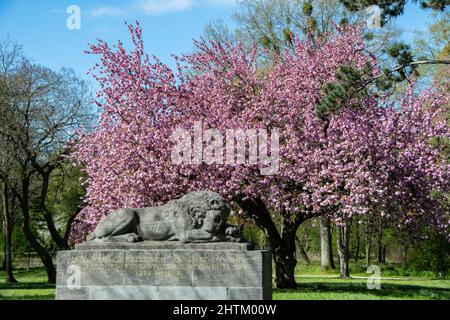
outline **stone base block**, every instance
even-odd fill
[[[272,272],[270,251],[261,250],[249,250],[248,245],[239,243],[215,243],[183,244],[176,242],[144,242],[138,244],[93,242],[77,246],[75,250],[57,252],[57,278],[56,299],[61,300],[71,299],[78,300],[234,300],[270,300],[272,296],[271,276]]]

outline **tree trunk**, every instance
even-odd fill
[[[370,266],[371,262],[371,226],[370,221],[367,222],[366,233],[366,248],[365,252],[366,260],[366,265],[367,267]]]
[[[6,249],[4,245],[3,260],[3,262],[1,268],[0,266],[0,271],[5,271],[6,269]]]
[[[359,223],[356,223],[356,228],[355,232],[356,238],[356,245],[354,257],[355,263],[357,263],[359,259],[360,244],[361,236],[359,230]]]
[[[297,239],[297,244],[298,250],[300,254],[300,255],[304,261],[306,265],[310,265],[310,263],[311,263],[306,251],[301,242]]]
[[[28,249],[27,256],[27,273],[30,269],[31,255],[31,251],[29,250]]]
[[[12,230],[10,230],[5,236],[5,249],[6,253],[5,258],[5,281],[8,283],[12,283],[17,282],[13,274],[12,259]]]
[[[30,223],[29,200],[29,178],[24,178],[22,181],[22,193],[20,201],[21,208],[23,216],[23,222],[22,227],[25,237],[34,250],[35,250],[43,264],[46,269],[47,274],[48,278],[48,283],[52,284],[56,283],[56,270],[52,260],[51,256],[46,248],[40,244],[37,238],[33,233],[31,229]]]
[[[386,250],[387,246],[385,243],[383,246],[382,261],[384,264],[386,261]]]
[[[245,199],[247,200],[238,199],[237,202],[243,210],[247,212],[248,216],[253,219],[256,225],[266,234],[275,264],[275,287],[281,289],[295,289],[297,286],[295,279],[295,268],[297,263],[296,256],[296,250],[295,241],[298,228],[303,221],[300,216],[295,216],[282,215],[282,228],[281,233],[278,231],[264,202],[259,199]]]
[[[383,252],[382,235],[382,230],[381,225],[380,223],[377,237],[377,249],[378,263],[383,263]]]
[[[64,239],[67,243],[69,246],[69,239],[71,231],[72,225],[74,221],[77,216],[81,211],[81,207],[78,207],[75,211],[70,217],[67,221],[66,224],[64,235]]]
[[[3,181],[2,189],[3,193],[3,206],[4,222],[3,220],[4,228],[4,237],[5,255],[4,260],[5,258],[5,281],[9,283],[17,282],[13,274],[12,265],[12,243],[13,223],[10,210],[9,203],[9,197],[8,186],[6,182],[7,181]]]
[[[344,226],[337,226],[337,237],[338,251],[340,263],[340,278],[349,278],[349,257],[350,259],[349,250],[350,222],[346,222],[348,223]]]
[[[295,279],[295,269],[297,262],[295,253],[295,249],[293,251],[291,245],[295,246],[295,241],[289,245],[282,241],[274,247],[271,244],[272,253],[276,268],[275,269],[275,284],[276,288],[282,288],[295,289],[297,286]]]
[[[333,261],[332,243],[331,224],[329,218],[324,216],[319,217],[320,223],[320,229],[321,251],[321,267],[327,270],[331,269],[335,269],[334,260]]]
[[[0,271],[5,271],[6,269],[6,263],[5,254],[6,256],[5,252],[6,252],[4,249],[4,256],[2,266],[0,267]]]
[[[408,245],[404,245],[403,258],[403,265],[406,266],[408,258]]]

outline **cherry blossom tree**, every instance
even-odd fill
[[[293,47],[279,53],[270,69],[262,68],[254,50],[246,50],[244,46],[223,41],[196,41],[197,52],[176,58],[177,70],[173,71],[155,57],[151,59],[144,51],[141,26],[127,25],[135,48],[128,52],[120,41],[113,47],[101,40],[88,51],[101,57],[91,72],[100,85],[96,101],[103,111],[94,130],[82,133],[74,143],[73,157],[78,164],[82,164],[87,174],[86,206],[74,222],[72,237],[73,241],[82,241],[101,219],[112,210],[120,207],[136,207],[156,205],[194,190],[214,190],[242,209],[235,213],[253,221],[267,236],[276,266],[276,288],[295,288],[295,237],[299,226],[308,219],[323,215],[331,215],[342,226],[354,215],[372,214],[373,210],[382,210],[386,217],[401,224],[425,219],[447,233],[449,222],[441,208],[442,199],[433,197],[434,193],[448,191],[448,165],[428,142],[431,137],[449,136],[449,129],[445,122],[435,122],[435,114],[448,97],[432,88],[418,96],[412,90],[402,98],[366,96],[360,99],[358,108],[352,101],[324,118],[316,116],[316,109],[323,97],[323,87],[334,80],[339,66],[349,65],[361,70],[370,63],[375,76],[377,72],[376,59],[365,50],[359,27],[338,26],[326,37],[294,41]],[[191,130],[196,126],[221,132],[232,129],[248,132],[279,131],[279,169],[272,175],[263,175],[260,170],[264,162],[259,153],[259,163],[247,161],[231,163],[221,162],[223,151],[212,152],[218,161],[202,161],[195,152],[187,154],[187,162],[173,163],[173,150],[177,144],[172,134],[181,128]],[[217,142],[203,136],[203,155]],[[226,142],[226,148],[237,148],[231,140]],[[265,146],[269,136],[258,143]],[[274,151],[273,142],[266,148]],[[249,144],[254,140],[247,136]]]

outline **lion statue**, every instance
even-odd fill
[[[212,242],[221,241],[244,242],[243,236],[238,228],[226,223],[230,212],[230,207],[218,193],[207,191],[198,191],[189,193],[178,199],[172,200],[161,206],[141,208],[125,208],[114,210],[99,223],[93,233],[88,236],[87,240],[94,240],[108,242],[135,242],[149,240],[171,241],[176,240],[182,242]]]

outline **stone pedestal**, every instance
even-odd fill
[[[57,278],[56,299],[61,300],[71,299],[82,300],[126,300],[130,299],[149,300],[243,300],[268,300],[272,299],[271,274],[272,274],[270,251],[250,250],[248,244],[238,243],[193,243],[183,244],[178,242],[148,241],[133,243],[109,243],[92,241],[77,246],[75,250],[57,252]]]

